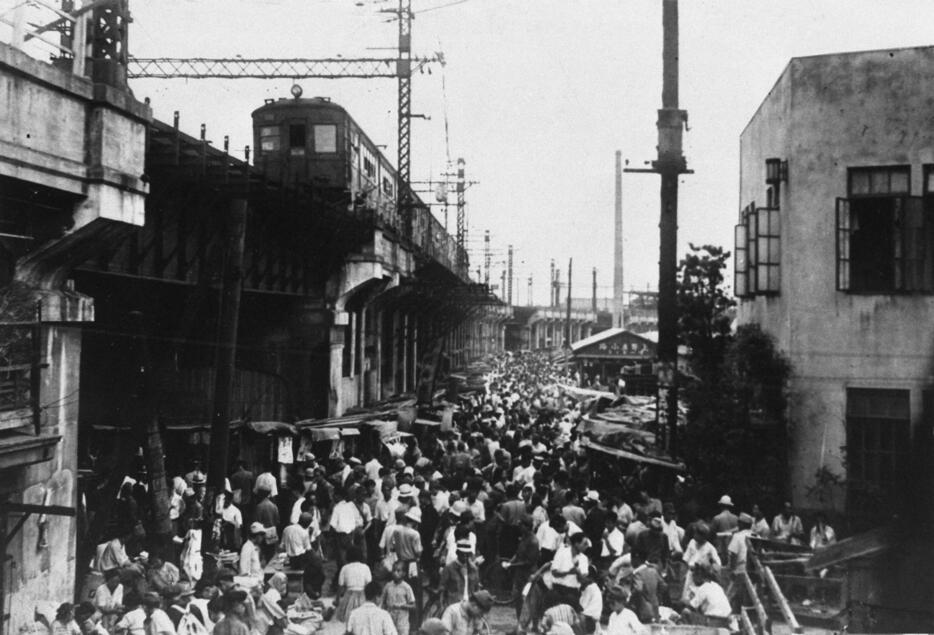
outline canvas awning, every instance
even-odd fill
[[[248,429],[259,434],[297,435],[297,429],[292,425],[284,422],[274,421],[249,421],[245,424]]]
[[[586,437],[582,437],[580,441],[582,447],[597,451],[623,459],[657,466],[684,472],[686,468],[683,464],[667,460],[640,455],[597,443]]]
[[[341,436],[341,432],[339,428],[318,427],[320,428],[313,428],[303,430],[311,434],[312,441],[315,442],[339,440]]]

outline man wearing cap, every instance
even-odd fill
[[[239,562],[239,571],[240,575],[262,580],[263,576],[263,568],[260,561],[260,545],[265,542],[266,534],[266,529],[261,522],[253,522],[250,526],[248,541],[247,539],[241,548]]]
[[[422,553],[421,534],[417,531],[422,519],[421,508],[413,507],[404,513],[402,526],[397,527],[388,540],[388,550],[395,553],[397,560],[404,563],[407,577],[416,577],[418,573],[417,563]]]
[[[713,532],[718,535],[734,532],[738,526],[738,517],[732,512],[733,505],[732,498],[728,495],[724,495],[718,500],[718,505],[721,511],[712,519],[710,525]]]
[[[457,540],[456,559],[445,565],[442,571],[440,581],[444,604],[446,606],[468,599],[473,592],[477,590],[479,583],[479,572],[477,567],[472,561],[472,548],[468,539]]]
[[[731,577],[727,590],[727,594],[733,608],[737,610],[741,607],[743,584],[742,574],[747,570],[748,539],[752,534],[753,517],[745,513],[741,513],[738,518],[738,529],[732,536],[727,549],[729,557],[729,569]]]
[[[486,590],[479,590],[472,594],[468,600],[463,600],[447,607],[442,615],[441,620],[451,635],[473,635],[483,630],[483,618],[490,610],[493,604],[492,596]]]

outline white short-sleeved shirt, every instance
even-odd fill
[[[732,611],[729,601],[722,587],[714,581],[707,581],[694,589],[690,601],[691,606],[706,616],[724,618],[730,616]]]
[[[582,553],[574,555],[570,546],[562,546],[556,553],[551,566],[552,576],[554,583],[569,587],[580,588],[580,582],[576,573],[583,575],[587,575],[589,568],[589,561],[586,555]],[[556,575],[554,571],[563,572],[570,570],[570,573],[563,575]]]
[[[606,635],[641,635],[644,631],[644,627],[634,612],[630,609],[624,608],[619,613],[611,612],[609,617]]]

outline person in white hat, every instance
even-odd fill
[[[266,530],[263,524],[259,522],[254,522],[250,525],[248,540],[245,541],[240,551],[239,566],[239,575],[261,580],[263,579],[263,568],[261,564],[259,550],[266,537]]]
[[[445,606],[469,599],[470,595],[479,588],[479,570],[472,560],[473,548],[469,540],[461,539],[456,542],[456,558],[442,569],[440,582]]]
[[[734,505],[730,495],[724,495],[718,500],[718,505],[721,511],[712,519],[710,526],[713,533],[717,535],[731,534],[738,528],[738,517],[732,512]]]
[[[406,576],[414,578],[418,575],[417,563],[422,553],[422,543],[418,527],[422,519],[421,508],[413,507],[404,513],[396,529],[388,539],[388,550],[395,554],[396,560],[403,563],[406,568]]]

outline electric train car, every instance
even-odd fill
[[[307,184],[332,200],[346,205],[348,209],[357,207],[374,210],[382,221],[398,230],[401,226],[397,208],[397,176],[394,168],[343,107],[323,97],[303,98],[297,85],[293,90],[293,98],[270,99],[252,113],[254,136],[254,162],[269,178],[285,184]],[[422,201],[415,195],[411,218],[411,240],[433,257],[452,267],[457,261],[456,249],[451,238]]]
[[[324,97],[267,100],[266,104],[252,112],[254,132],[255,163],[269,178],[288,184],[305,183],[325,191],[341,192],[350,197],[349,201],[388,214],[394,209],[396,194],[396,172],[344,108]]]

